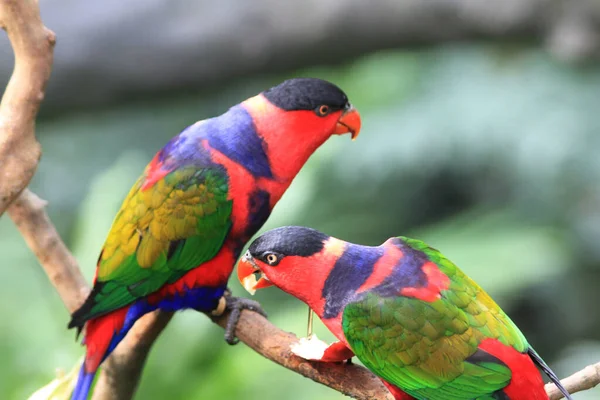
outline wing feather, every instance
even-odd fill
[[[148,167],[145,173],[132,188],[115,218],[98,261],[96,282],[90,295],[83,306],[74,313],[69,327],[81,326],[89,319],[113,311],[157,290],[166,283],[173,282],[191,269],[213,258],[219,251],[229,231],[231,224],[232,201],[228,199],[228,177],[221,167],[213,165],[201,166],[191,165],[173,170],[148,187],[143,186],[147,179]]]
[[[506,386],[511,378],[511,370],[499,360],[490,357],[483,362],[474,362],[472,357],[479,351],[478,345],[487,338],[493,338],[523,353],[529,347],[523,335],[510,319],[482,289],[451,262],[436,250],[419,241],[405,238],[400,238],[413,249],[424,253],[428,259],[450,278],[450,288],[441,292],[441,299],[430,302],[411,297],[400,296],[400,286],[396,297],[384,297],[375,290],[360,295],[344,309],[342,321],[344,333],[352,349],[360,360],[378,375],[412,395],[433,400],[449,400],[469,398],[492,399],[495,392]]]

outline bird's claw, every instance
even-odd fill
[[[224,336],[226,342],[231,345],[236,345],[239,341],[235,334],[236,328],[240,318],[242,310],[248,310],[253,311],[267,318],[266,312],[261,308],[260,304],[256,301],[244,298],[234,297],[228,289],[224,295],[226,303],[225,309],[230,312],[228,318]]]

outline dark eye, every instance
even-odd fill
[[[326,105],[321,105],[315,110],[317,115],[322,116],[326,116],[330,111],[330,107]]]
[[[265,256],[265,258],[266,262],[270,265],[273,266],[277,265],[279,263],[280,259],[277,255],[273,253],[270,253]]]

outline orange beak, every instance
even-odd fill
[[[247,251],[238,264],[238,278],[245,289],[252,295],[254,295],[257,289],[265,288],[273,285],[259,268],[251,255]],[[259,278],[257,281],[257,274]]]
[[[339,135],[348,133],[352,133],[350,134],[353,141],[359,134],[361,127],[361,120],[359,112],[352,106],[343,112],[340,118],[337,123],[334,133]]]

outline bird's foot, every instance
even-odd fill
[[[306,338],[302,338],[297,342],[292,344],[290,347],[291,352],[296,355],[307,360],[321,361],[324,362],[341,362],[346,361],[349,363],[354,354],[343,342],[336,342],[330,345],[320,339],[314,334]]]
[[[218,311],[221,306],[221,300],[224,301],[223,309],[219,315],[226,311],[230,311],[228,318],[224,336],[226,342],[231,345],[236,345],[239,341],[235,334],[236,328],[240,318],[242,310],[248,310],[253,311],[265,317],[266,319],[267,315],[258,302],[250,299],[236,297],[232,296],[230,291],[228,288],[219,302],[219,307],[214,311]]]

